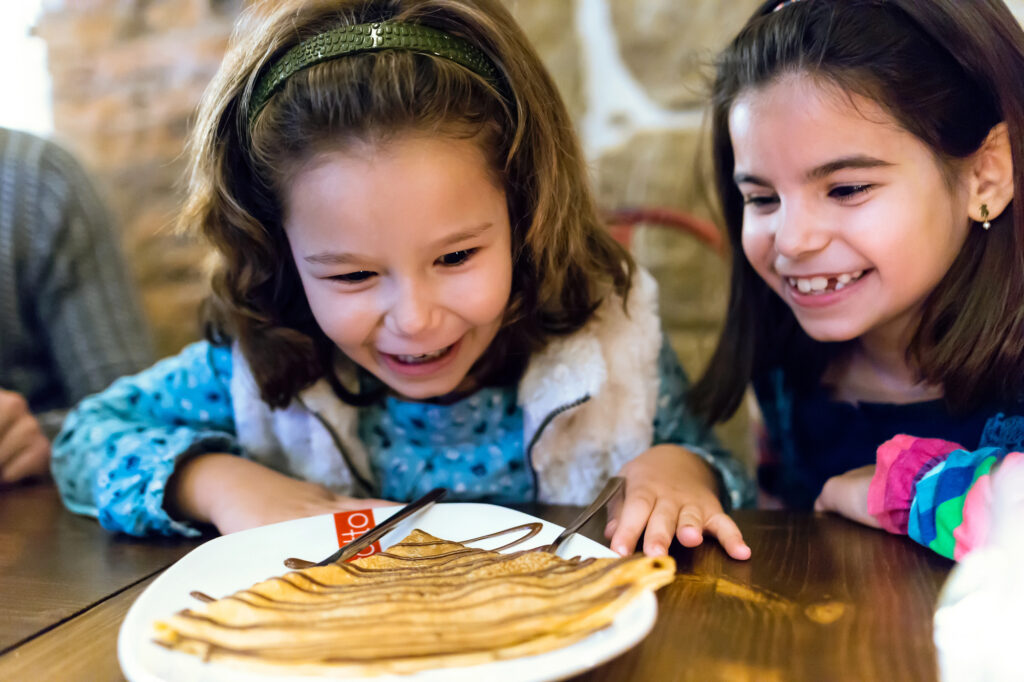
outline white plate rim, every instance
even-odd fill
[[[179,679],[215,682],[270,681],[307,682],[327,677],[320,675],[273,676],[239,669],[215,662],[206,664],[193,656],[164,649],[151,641],[152,622],[177,610],[166,610],[165,601],[181,601],[180,609],[194,603],[181,585],[190,581],[193,589],[203,590],[203,580],[185,575],[194,565],[222,559],[225,552],[240,553],[245,546],[266,537],[288,538],[333,527],[332,513],[275,524],[212,539],[189,552],[161,574],[135,600],[118,630],[118,659],[124,676],[131,682],[169,682]],[[657,599],[648,590],[623,609],[609,627],[561,649],[535,655],[469,666],[430,670],[408,675],[387,675],[343,679],[383,682],[468,682],[485,678],[488,682],[548,682],[572,677],[617,657],[644,639],[657,619]],[[534,522],[542,523],[542,531],[522,547],[536,546],[553,540],[563,527],[514,509],[482,503],[438,503],[398,525],[381,543],[385,547],[398,541],[416,526],[441,537],[453,518],[460,517],[459,526],[464,529],[470,520],[494,529]],[[328,535],[321,547],[311,547],[293,553],[283,550],[275,568],[252,567],[251,574],[261,570],[260,577],[247,581],[239,579],[229,592],[285,571],[280,561],[289,555],[312,559],[329,554],[338,545],[335,537]],[[563,556],[616,557],[610,549],[578,534],[569,539],[558,553]],[[374,514],[377,523],[400,509],[396,507],[376,508]],[[181,599],[169,592],[183,592]]]

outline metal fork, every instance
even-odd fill
[[[624,478],[616,476],[609,479],[601,491],[589,506],[566,527],[551,544],[537,548],[541,551],[552,553],[556,553],[558,549],[569,537],[577,532],[593,515],[608,503],[624,484]]]
[[[324,559],[314,565],[319,566],[326,566],[333,563],[343,563],[382,537],[401,521],[422,508],[444,497],[448,493],[446,488],[435,488],[420,498],[408,504],[387,519]]]

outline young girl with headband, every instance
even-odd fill
[[[762,489],[790,506],[835,511],[912,537],[952,557],[958,532],[966,538],[965,507],[994,465],[1024,444],[1024,204],[1012,201],[1024,186],[1024,31],[1000,0],[805,0],[764,2],[720,58],[713,94],[713,139],[717,188],[734,252],[729,315],[717,351],[691,398],[712,422],[734,412],[752,381],[764,420],[766,453],[759,470]]]
[[[286,519],[415,497],[436,486],[448,487],[450,500],[586,504],[609,477],[621,471],[627,480],[625,499],[611,523],[614,549],[630,553],[646,525],[645,552],[663,554],[675,535],[691,547],[710,531],[734,557],[747,558],[749,550],[719,501],[739,505],[748,496],[742,470],[683,406],[687,382],[660,330],[654,283],[608,235],[600,223],[568,116],[549,76],[513,19],[497,0],[310,0],[258,3],[245,14],[223,66],[201,106],[190,149],[192,164],[184,224],[209,240],[218,255],[207,312],[208,339],[80,404],[57,443],[53,468],[70,509],[97,516],[104,527],[130,533],[195,533],[192,522],[210,522],[224,533]]]

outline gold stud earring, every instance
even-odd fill
[[[989,212],[987,204],[982,204],[980,209],[981,217],[983,222],[982,225],[983,229],[987,230],[991,228],[991,223],[989,219]]]

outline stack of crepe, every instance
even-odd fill
[[[156,624],[157,642],[172,649],[265,672],[359,676],[392,673],[409,673],[431,668],[468,665],[544,652],[565,646],[609,625],[618,611],[645,590],[653,590],[672,581],[675,569],[671,557],[650,558],[639,555],[618,559],[563,559],[540,550],[503,554],[471,548],[417,530],[385,552],[341,565],[315,566],[267,580],[232,595],[177,614]]]

